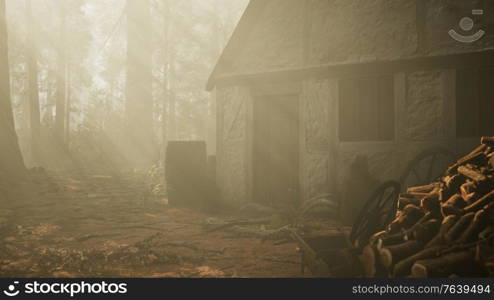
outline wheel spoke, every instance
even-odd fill
[[[388,197],[388,201],[394,199],[392,198],[396,198],[398,196],[399,192],[400,191],[394,190],[393,190]]]
[[[353,239],[354,238],[356,240],[360,238],[360,237],[363,233],[365,229],[368,225],[368,220],[366,218],[362,218],[355,231]]]
[[[387,204],[389,203],[392,198],[394,198],[395,191],[394,188],[390,188],[392,189],[387,189],[389,190],[386,196],[382,201],[381,199],[380,208],[382,208]]]
[[[362,241],[367,238],[376,230],[381,230],[385,225],[393,214],[396,206],[393,203],[393,198],[400,192],[400,184],[395,182],[387,182],[380,186],[372,195],[360,213],[359,216],[354,225],[350,236],[353,243],[358,240]]]
[[[384,192],[381,197],[378,207],[380,209],[381,209],[385,206],[388,201],[389,197],[389,195],[385,197],[385,192]]]
[[[456,161],[455,155],[447,150],[434,148],[429,150],[424,151],[411,161],[406,168],[406,173],[401,178],[402,183],[405,188],[410,186],[426,184],[431,182],[435,178],[438,167],[442,168],[443,164],[446,168],[448,162],[452,163]]]
[[[379,196],[379,200],[375,201],[375,205],[374,205],[375,207],[373,211],[373,213],[378,209],[380,209],[382,205],[384,199],[385,191],[383,191]]]
[[[393,197],[392,196],[394,195],[390,194],[392,195],[389,195],[386,199],[381,205],[380,207],[381,209],[385,207],[385,206],[389,206],[389,204],[391,201]]]

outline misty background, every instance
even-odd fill
[[[161,0],[137,1],[113,0],[6,0],[12,102],[16,128],[26,167],[41,166],[53,169],[112,169],[131,167],[145,167],[163,160],[163,150],[167,140],[210,140],[214,129],[214,95],[205,91],[206,81],[213,67],[247,5],[248,0],[183,0],[179,1]],[[148,153],[142,149],[131,150],[137,144],[148,144]]]

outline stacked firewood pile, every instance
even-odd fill
[[[444,177],[428,185],[408,188],[405,193],[400,195],[397,216],[387,227],[385,231],[376,233],[370,238],[369,243],[363,250],[363,263],[367,276],[420,277],[465,277],[494,276],[494,137],[482,137],[480,146],[447,169]]]

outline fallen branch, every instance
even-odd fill
[[[268,223],[272,222],[271,221],[271,219],[264,219],[260,220],[256,220],[240,221],[231,222],[219,225],[210,229],[206,230],[206,233],[209,233],[221,230],[235,226],[239,226],[256,225],[260,225]]]

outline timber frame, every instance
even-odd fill
[[[215,86],[222,87],[236,85],[249,85],[266,83],[295,82],[308,78],[343,78],[358,74],[359,76],[396,73],[442,69],[459,69],[467,67],[477,67],[486,66],[486,62],[491,62],[494,66],[494,50],[486,50],[477,52],[413,58],[391,61],[379,61],[359,63],[325,65],[292,69],[283,69],[266,72],[234,74],[223,75],[211,78],[207,86],[207,90],[211,91]]]

